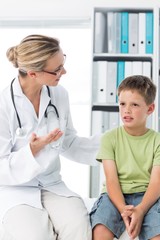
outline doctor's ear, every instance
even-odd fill
[[[27,73],[29,77],[34,78],[38,77],[37,76],[36,72],[35,71],[29,70]]]

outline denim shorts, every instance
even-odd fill
[[[114,235],[114,237],[115,237],[119,239],[121,235],[124,231],[125,229],[125,225],[121,216],[119,212],[113,204],[109,198],[107,193],[103,193],[94,204],[91,210],[90,214],[90,218],[92,229],[98,224],[102,224],[108,228]],[[152,206],[146,214],[143,220],[141,231],[139,235],[139,240],[147,240],[152,238],[160,234],[160,199],[158,199],[156,203]],[[135,193],[133,194],[124,194],[125,201],[127,205],[133,205],[135,206],[139,204],[142,200],[144,193]]]

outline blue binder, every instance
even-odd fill
[[[146,12],[146,53],[148,54],[152,54],[153,52],[153,13],[151,12]]]
[[[125,62],[123,61],[118,61],[117,64],[117,89],[118,87],[124,78],[125,70]],[[116,102],[118,102],[118,96],[116,99]]]
[[[129,36],[128,38],[129,33],[128,24],[128,12],[122,12],[121,15],[121,53],[128,53],[128,44],[129,38],[128,40]]]

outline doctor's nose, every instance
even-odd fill
[[[66,69],[63,67],[61,74],[62,75],[67,73]]]

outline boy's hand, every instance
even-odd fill
[[[122,213],[121,214],[122,217],[126,227],[128,233],[129,229],[131,218],[132,212],[133,214],[134,206],[132,205],[126,205],[124,208]]]
[[[142,222],[144,217],[144,213],[142,211],[139,206],[133,207],[135,206],[129,205],[127,206],[126,206],[122,214],[122,217],[126,226],[127,231],[131,239],[135,239],[139,234],[141,229]]]

